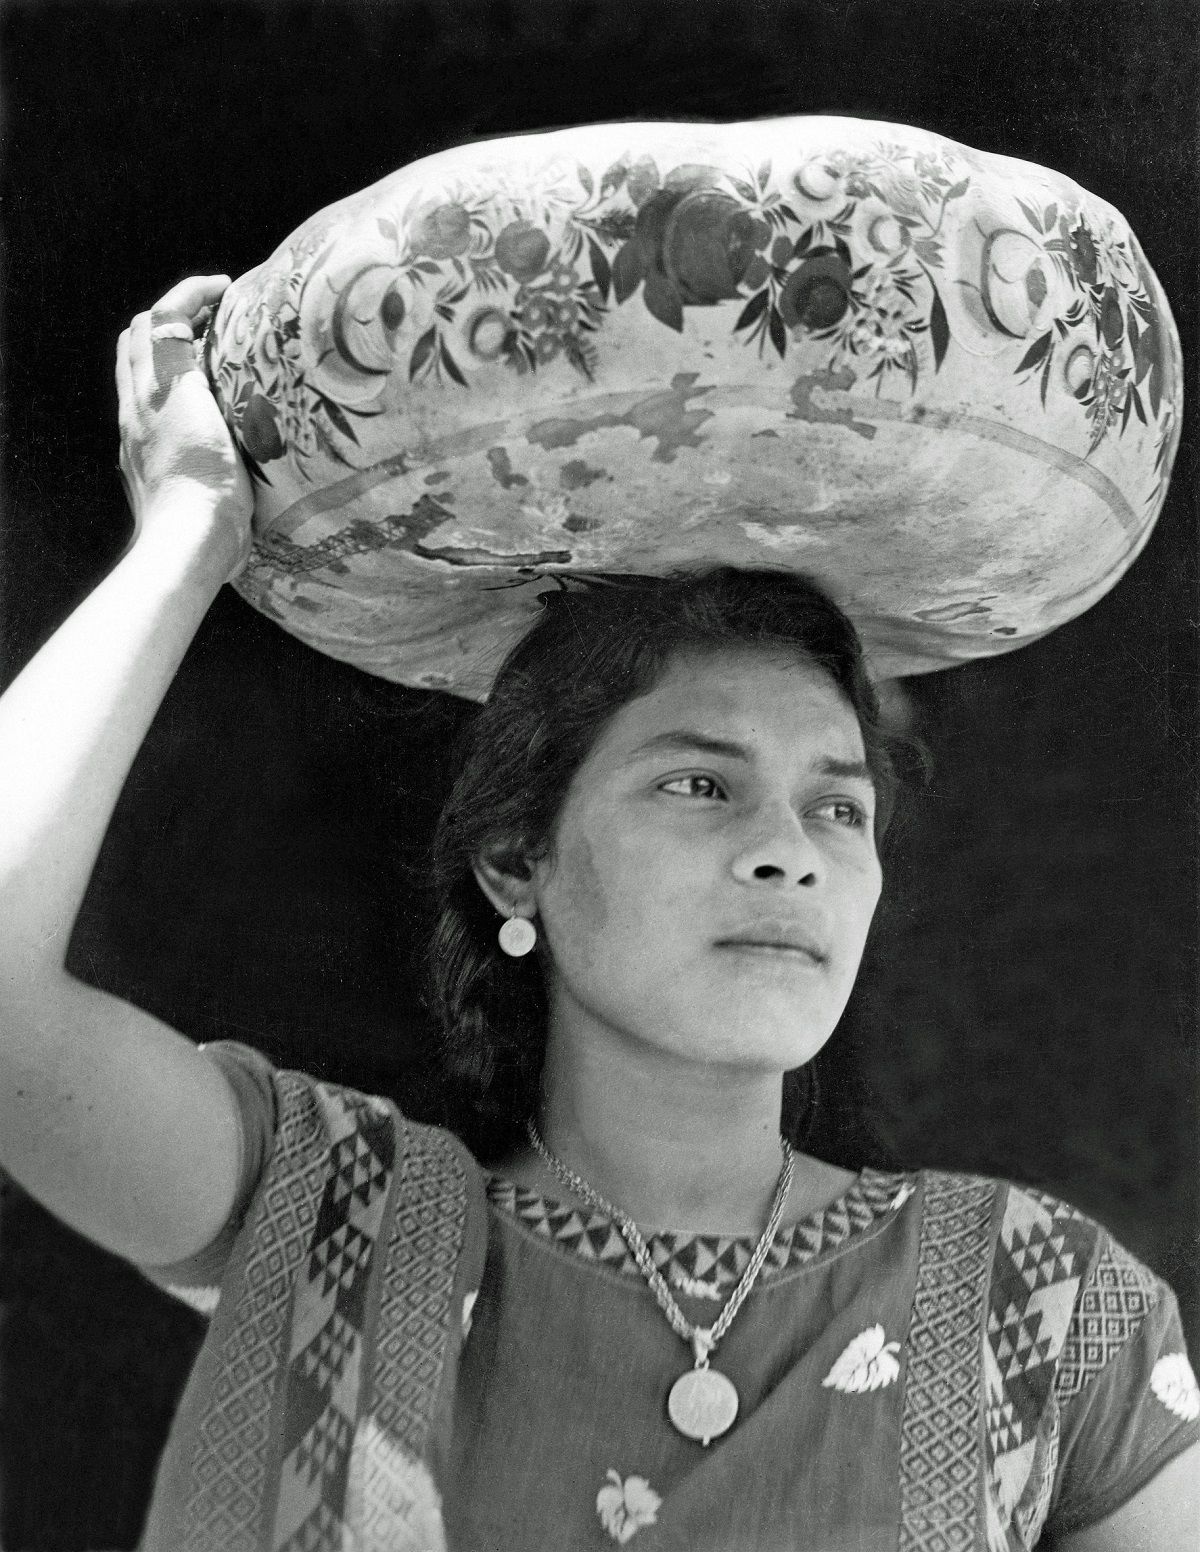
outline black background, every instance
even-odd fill
[[[730,117],[828,110],[906,122],[1060,169],[1124,210],[1170,295],[1187,353],[1195,348],[1195,23],[1187,0],[871,0],[819,3],[635,0],[198,6],[10,4],[4,9],[4,642],[8,677],[119,553],[128,529],[115,470],[113,347],[121,326],[184,273],[247,270],[315,209],[456,139],[614,117]],[[1195,414],[1189,409],[1173,490],[1149,548],[1117,590],[1080,621],[1016,655],[908,684],[938,767],[894,846],[885,905],[841,1039],[863,1059],[873,1126],[894,1156],[1039,1182],[1091,1212],[1176,1285],[1194,1346],[1200,1343],[1198,1264]],[[145,1005],[196,1038],[242,1037],[291,1065],[397,1095],[420,1113],[434,1106],[411,959],[416,919],[401,864],[417,855],[447,776],[447,737],[463,713],[458,704],[387,687],[303,649],[225,590],[208,616],[138,760],[114,821],[71,950],[74,972]],[[129,1546],[137,1534],[151,1468],[199,1328],[127,1269],[74,1240],[10,1188],[0,1249],[0,1538],[7,1547]]]

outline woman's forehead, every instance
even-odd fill
[[[863,757],[863,740],[857,714],[826,670],[797,654],[751,648],[676,653],[649,692],[623,706],[610,722],[595,751],[623,760],[649,744],[660,748],[677,735],[698,735],[703,741],[736,743],[754,752],[779,747],[799,754],[818,745],[822,754],[850,759]]]

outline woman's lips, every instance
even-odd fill
[[[793,960],[816,965],[824,965],[827,956],[815,945],[798,935],[791,934],[755,933],[744,937],[726,938],[715,941],[718,949],[771,959]]]

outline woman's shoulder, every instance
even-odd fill
[[[987,1339],[999,1372],[1011,1377],[1039,1366],[1054,1372],[1054,1389],[1060,1403],[1080,1394],[1095,1375],[1107,1368],[1147,1325],[1177,1320],[1176,1301],[1168,1284],[1130,1250],[1102,1223],[1063,1198],[1038,1186],[990,1176],[928,1170],[917,1175],[923,1197],[923,1245],[960,1265],[972,1254],[986,1313]]]
[[[1100,1222],[1067,1199],[1036,1185],[1007,1178],[959,1171],[924,1169],[912,1173],[927,1217],[948,1221],[953,1238],[961,1239],[968,1221],[987,1236],[997,1260],[1032,1290],[1061,1282],[1086,1285],[1099,1275],[1132,1288],[1145,1289],[1161,1286],[1161,1281]]]
[[[461,1140],[447,1128],[415,1120],[404,1112],[395,1098],[304,1071],[275,1065],[262,1051],[239,1042],[219,1041],[201,1047],[205,1055],[219,1066],[229,1080],[237,1098],[244,1133],[265,1134],[273,1141],[271,1151],[282,1149],[302,1156],[330,1152],[340,1159],[360,1155],[365,1147],[375,1153],[380,1164],[391,1170],[402,1158],[413,1162],[423,1156],[446,1155],[466,1174],[479,1175],[479,1166]]]
[[[391,1097],[274,1064],[263,1052],[239,1042],[219,1041],[201,1047],[228,1080],[239,1116],[240,1176],[235,1207],[221,1233],[199,1256],[173,1266],[142,1269],[152,1281],[209,1314],[237,1242],[251,1233],[266,1242],[288,1243],[290,1262],[320,1243],[336,1246],[351,1238],[359,1245],[395,1231],[397,1217],[459,1226],[456,1239],[474,1240],[486,1213],[483,1174],[467,1147],[449,1130],[409,1119]]]
[[[1019,1527],[1023,1545],[1032,1545],[1046,1522],[1062,1529],[1095,1522],[1131,1496],[1161,1464],[1196,1439],[1200,1394],[1189,1364],[1176,1301],[1170,1287],[1098,1221],[1065,1199],[1038,1186],[984,1176],[929,1170],[916,1175],[921,1222],[910,1347],[916,1365],[928,1351],[936,1353],[931,1392],[948,1368],[941,1346],[954,1347],[956,1329],[966,1344],[959,1356],[965,1376],[976,1353],[986,1397],[984,1444],[989,1511],[1001,1525]],[[973,1312],[966,1324],[946,1319],[947,1307]]]

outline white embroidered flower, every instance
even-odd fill
[[[1176,1353],[1160,1357],[1153,1370],[1150,1383],[1155,1396],[1173,1413],[1184,1421],[1191,1421],[1200,1416],[1200,1388],[1185,1353]]]
[[[610,1469],[607,1474],[606,1484],[598,1491],[596,1506],[602,1524],[610,1536],[621,1545],[626,1544],[641,1527],[657,1523],[657,1511],[661,1504],[661,1497],[651,1489],[645,1478],[633,1475],[623,1481],[617,1471]]]
[[[881,1388],[893,1382],[899,1375],[899,1342],[886,1342],[883,1325],[877,1324],[861,1332],[848,1346],[835,1363],[822,1383],[823,1387],[831,1387],[843,1393],[860,1393]]]

